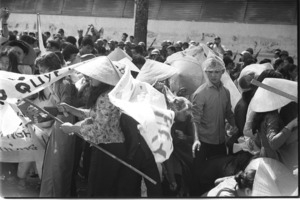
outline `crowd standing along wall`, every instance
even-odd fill
[[[233,23],[207,22],[179,21],[148,20],[148,35],[147,42],[149,46],[156,37],[156,41],[153,47],[160,47],[161,42],[164,40],[178,41],[179,40],[183,42],[193,40],[197,42],[205,43],[213,40],[215,35],[221,36],[223,46],[230,49],[235,53],[236,51],[240,52],[249,47],[253,48],[255,52],[262,49],[258,60],[265,58],[272,58],[274,49],[278,48],[283,50],[287,50],[297,63],[297,57],[298,53],[297,44],[297,25],[291,25],[257,24]],[[59,28],[64,28],[66,36],[72,35],[77,37],[77,30],[82,28],[85,32],[89,24],[93,24],[97,29],[104,28],[104,38],[111,39],[119,41],[123,32],[133,35],[134,23],[132,18],[107,18],[87,16],[46,15],[41,15],[42,31],[49,31],[55,34]],[[8,22],[10,30],[26,31],[36,31],[36,14],[24,14],[12,13]]]

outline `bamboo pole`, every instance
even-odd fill
[[[274,93],[287,98],[298,103],[298,98],[294,96],[282,91],[267,85],[260,82],[254,79],[252,79],[251,84],[255,85],[262,88]]]
[[[139,174],[146,179],[155,185],[156,185],[157,182],[139,170],[129,164],[106,150],[100,147],[96,144],[90,141],[86,140],[86,141],[94,147],[103,152],[114,159],[126,166],[135,172]],[[46,114],[52,118],[56,121],[62,124],[64,123],[64,122],[47,111],[40,107],[36,105],[28,99],[24,98],[23,100],[36,108],[40,111]],[[76,135],[83,139],[85,139],[80,134],[75,132]]]

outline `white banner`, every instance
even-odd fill
[[[72,67],[66,67],[55,71],[39,75],[29,75],[13,73],[4,71],[0,71],[0,101],[5,101],[9,99],[20,99],[25,98],[42,90],[58,80],[66,76],[72,71]],[[75,65],[73,68],[76,67]]]
[[[109,94],[110,101],[116,106],[123,110],[127,114],[135,119],[140,124],[138,127],[142,136],[145,140],[152,152],[154,156],[157,163],[161,163],[168,159],[173,150],[172,138],[170,132],[174,119],[174,112],[167,109],[166,101],[164,95],[152,87],[150,84],[136,80],[132,77],[127,66],[125,72],[121,79],[115,87]]]
[[[46,144],[48,140],[48,135],[47,131],[51,130],[43,130],[34,125],[29,124],[25,126],[26,120],[22,114],[16,106],[11,104],[5,103],[3,107],[10,108],[5,110],[1,110],[4,117],[7,112],[13,112],[20,121],[17,122],[20,124],[15,124],[11,123],[6,126],[1,127],[12,130],[9,126],[15,126],[15,130],[10,134],[3,134],[2,130],[0,130],[0,162],[29,162],[34,161],[38,163],[42,163]],[[0,121],[5,122],[2,117]],[[42,169],[38,169],[39,171]]]

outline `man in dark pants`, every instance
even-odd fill
[[[227,151],[225,144],[225,137],[226,133],[225,128],[225,118],[233,128],[232,131],[234,133],[238,131],[237,127],[236,127],[233,113],[231,109],[230,93],[228,89],[224,87],[221,81],[222,74],[225,72],[225,67],[223,61],[218,59],[217,57],[210,57],[205,60],[202,65],[207,76],[208,80],[196,90],[193,96],[193,115],[192,120],[194,124],[194,143],[192,149],[194,157],[193,168],[193,187],[190,193],[194,196],[198,196],[207,191],[202,191],[201,182],[206,180],[200,180],[201,173],[205,173],[203,169],[205,161],[217,156],[225,156]]]
[[[129,164],[141,171],[158,183],[155,185],[144,178],[147,189],[147,197],[161,197],[162,193],[160,177],[158,169],[153,155],[151,151],[146,143],[144,139],[141,135],[137,127],[139,123],[131,117],[123,113],[120,118],[120,123],[121,129],[125,137],[125,143],[127,150],[127,157],[125,161]],[[142,176],[125,166],[122,166],[119,182],[118,189],[118,196],[123,197],[141,197],[141,184]]]

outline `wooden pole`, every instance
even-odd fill
[[[106,150],[100,147],[96,144],[90,141],[86,140],[86,141],[94,147],[103,152],[114,159],[126,166],[132,170],[139,174],[146,179],[155,185],[157,184],[156,181],[151,178],[139,170],[114,155]],[[35,104],[29,100],[25,98],[23,100],[36,108],[40,111],[46,114],[52,118],[59,123],[63,124],[64,122],[47,111],[40,107]],[[75,132],[76,135],[85,140],[80,134]]]
[[[252,79],[251,84],[255,85],[262,88],[274,93],[287,98],[298,103],[298,98],[294,96],[282,91],[267,85],[260,82],[254,79]]]
[[[144,42],[147,48],[147,32],[148,16],[149,0],[135,0],[135,16],[134,14],[135,20],[134,33],[135,41],[136,43],[143,42]]]

